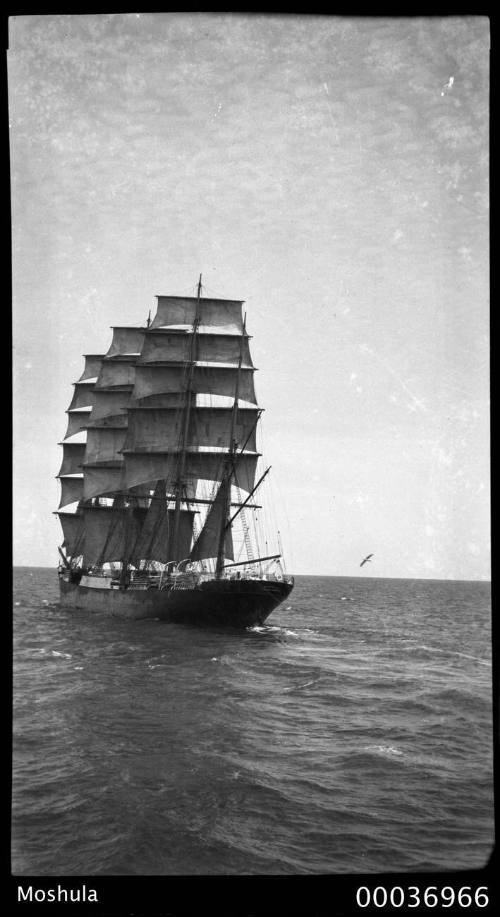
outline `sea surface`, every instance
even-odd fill
[[[264,626],[241,632],[210,631],[152,620],[126,621],[59,609],[56,570],[17,567],[14,574],[14,743],[12,865],[15,875],[145,875],[310,874],[462,869],[485,866],[493,845],[492,742],[492,702],[489,583],[297,576],[294,591]]]

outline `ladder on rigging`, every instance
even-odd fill
[[[243,532],[244,538],[244,542],[247,553],[247,556],[250,561],[254,559],[253,548],[248,524],[245,513],[245,509],[242,509],[240,513]],[[237,485],[236,488],[238,496],[238,500],[240,503],[243,502],[241,493],[239,485]]]

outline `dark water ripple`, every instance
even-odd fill
[[[290,598],[265,626],[241,633],[204,631],[155,621],[129,622],[60,610],[54,571],[18,568],[15,587],[15,660],[13,870],[18,875],[292,874],[460,869],[483,866],[491,850],[493,831],[489,584],[477,583],[300,577]]]

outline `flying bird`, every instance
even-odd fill
[[[369,560],[374,556],[373,552],[372,554],[367,555],[362,561],[360,564],[360,568],[361,567],[366,563],[371,561]]]
[[[446,91],[450,91],[452,89],[454,82],[454,76],[451,76],[448,81],[443,88],[443,91],[441,91],[441,96],[443,97],[444,96]]]

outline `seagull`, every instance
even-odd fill
[[[454,82],[454,76],[451,76],[448,81],[443,88],[443,91],[441,91],[441,96],[443,97],[444,96],[446,91],[450,91],[452,89]]]
[[[370,559],[374,556],[373,553],[368,555],[361,561],[360,566],[361,568],[365,563],[370,562]]]

